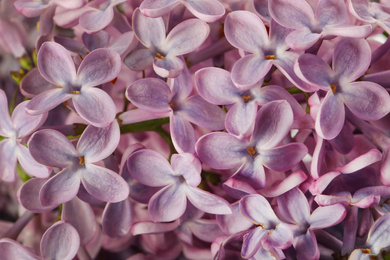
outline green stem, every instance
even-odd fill
[[[164,124],[169,123],[169,118],[158,118],[160,119],[155,119],[146,121],[129,124],[120,126],[120,130],[121,134],[132,133],[142,132],[147,131],[156,131],[157,128]]]

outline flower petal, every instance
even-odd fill
[[[140,8],[141,13],[146,16],[155,18],[160,17],[168,13],[180,4],[180,0],[162,0],[164,1],[158,0],[146,0],[141,3]]]
[[[170,165],[166,159],[160,154],[152,150],[144,149],[138,151],[134,153],[128,158],[127,163],[128,169],[133,178],[137,179],[140,182],[145,185],[153,187],[159,187],[167,185],[173,183],[176,177],[173,176],[173,171]]]
[[[44,91],[40,94],[36,96],[31,100],[29,102],[26,107],[27,113],[31,115],[38,115],[46,112],[52,109],[62,103],[71,98],[71,94],[67,93],[63,88],[55,88]]]
[[[40,200],[39,196],[39,192],[40,190],[47,180],[47,179],[36,178],[32,178],[23,184],[18,193],[18,199],[22,206],[31,211],[35,213],[40,213],[47,212],[57,207],[57,205],[47,206],[43,206]]]
[[[306,27],[305,27],[301,29],[298,29],[290,33],[286,38],[286,42],[292,49],[297,50],[306,50],[313,46],[320,38],[321,34],[312,32]]]
[[[303,27],[309,27],[314,19],[314,14],[313,10],[306,0],[301,0],[292,1],[286,0],[274,0],[269,2],[269,10],[272,17],[278,23],[288,28],[299,29]]]
[[[156,193],[150,200],[148,205],[149,209],[149,213],[152,220],[160,222],[168,222],[173,221],[181,217],[185,211],[187,203],[187,199],[184,191],[185,187],[181,185],[170,185],[165,187]]]
[[[16,171],[17,157],[16,153],[17,145],[13,141],[9,139],[6,139],[0,142],[0,165],[1,173],[0,178],[4,181],[11,182],[15,181],[16,175]]]
[[[175,56],[170,55],[168,56],[167,56],[163,59],[155,58],[153,64],[153,68],[156,73],[157,74],[162,77],[167,78],[165,77],[172,78],[178,77],[184,68],[185,65],[183,61]]]
[[[290,224],[302,225],[306,225],[308,219],[310,215],[310,210],[309,205],[307,199],[303,193],[299,188],[295,188],[281,195],[277,198],[278,208],[283,216],[282,218],[292,222]]]
[[[150,48],[160,47],[165,39],[165,26],[162,17],[156,18],[150,18],[143,15],[138,8],[133,12],[132,20],[133,30],[136,36],[143,45]]]
[[[30,134],[42,125],[45,121],[47,117],[47,113],[44,113],[36,116],[32,116],[26,113],[26,105],[31,101],[27,101],[20,103],[14,110],[11,118],[16,131],[18,132],[18,137],[22,137],[26,136]]]
[[[39,50],[37,60],[38,58],[38,68],[43,77],[51,83],[55,85],[64,87],[70,84],[72,84],[76,77],[76,69],[73,60],[67,50],[59,44],[54,42],[46,42],[42,44]]]
[[[21,260],[40,260],[41,258],[33,253],[32,251],[22,246],[22,245],[15,241],[8,238],[3,238],[1,239],[0,240],[0,252],[2,252],[2,258],[5,260],[12,260],[16,259]]]
[[[23,145],[17,143],[18,147],[18,160],[22,168],[27,174],[40,178],[48,178],[51,171],[49,168],[39,163],[35,160],[34,160],[29,151],[28,148]]]
[[[77,72],[78,76],[78,80],[82,86],[83,91],[87,87],[95,86],[111,81],[117,77],[121,69],[121,59],[118,53],[108,49],[97,49],[88,54],[83,60],[80,65]]]
[[[171,91],[168,85],[163,81],[159,79],[155,78],[150,78],[146,79],[141,79],[136,81],[129,85],[126,91],[126,97],[136,106],[141,109],[153,112],[159,113],[168,112],[172,110],[169,106],[169,102],[171,101]]]
[[[226,130],[231,134],[236,136],[241,139],[248,138],[253,132],[254,127],[255,119],[257,115],[257,109],[258,107],[257,102],[249,102],[245,103],[241,102],[237,103],[231,107],[226,115],[225,124]]]
[[[336,204],[334,205],[322,207],[319,207],[313,211],[308,220],[310,224],[310,228],[314,230],[317,229],[324,229],[335,225],[341,222],[345,217],[347,213],[345,207],[340,204]]]
[[[262,225],[264,229],[274,228],[280,222],[270,205],[268,201],[262,196],[257,194],[248,195],[241,199],[240,204],[240,210],[244,217],[254,224],[258,224]]]
[[[196,1],[184,1],[183,3],[192,14],[203,21],[207,22],[208,23],[212,23],[216,21],[222,17],[225,13],[225,9],[224,7],[219,1],[215,0],[198,0]]]
[[[198,19],[189,19],[182,22],[173,28],[169,33],[164,44],[164,48],[168,54],[174,56],[178,56],[186,54],[191,52],[198,48],[204,42],[208,36],[210,31],[208,24]]]
[[[76,110],[80,116],[91,124],[97,127],[105,127],[112,123],[115,118],[116,114],[116,107],[111,97],[104,91],[98,88],[83,88],[80,94],[76,94],[72,96],[73,103]]]
[[[132,70],[139,71],[144,70],[153,64],[154,58],[154,54],[151,50],[147,49],[137,49],[131,52],[125,57],[124,62],[128,68]]]
[[[262,164],[266,167],[272,170],[282,172],[289,170],[300,162],[303,158],[308,152],[307,148],[304,144],[300,143],[289,143],[289,144],[266,150],[261,150],[259,151]],[[285,158],[290,158],[286,161]]]
[[[92,33],[97,32],[103,29],[109,25],[113,19],[114,15],[113,8],[110,4],[105,10],[93,9],[95,10],[90,10],[82,14],[79,19],[79,25],[88,33]]]
[[[315,125],[315,129],[318,134],[325,139],[332,139],[336,137],[341,131],[344,124],[345,118],[345,110],[344,105],[342,101],[341,95],[334,95],[330,90],[323,100],[320,106],[316,119]]]
[[[193,205],[200,210],[212,214],[220,214],[224,215],[233,213],[229,203],[227,201],[220,197],[211,193],[204,191],[199,188],[195,187],[188,187],[186,190],[186,194],[188,199],[191,203]]]
[[[253,53],[257,53],[267,45],[268,41],[268,34],[264,25],[260,18],[253,13],[246,11],[236,11],[228,14],[225,20],[224,30],[226,38],[233,46],[239,49]]]
[[[15,131],[11,121],[11,118],[9,112],[7,97],[5,93],[1,88],[0,90],[0,134],[1,136],[10,137],[14,132]]]
[[[20,90],[23,95],[29,98],[33,98],[34,96],[38,95],[43,92],[50,89],[56,88],[56,86],[47,81],[45,78],[43,78],[38,69],[39,68],[33,68],[28,72],[26,76],[24,76],[20,84]]]
[[[77,194],[79,190],[80,184],[80,172],[77,170],[66,168],[60,172],[55,175],[46,182],[42,187],[40,191],[40,199],[43,206],[48,207],[53,206],[57,206],[61,204],[69,201],[74,198]]]
[[[170,117],[170,128],[172,140],[174,146],[177,151],[187,153],[195,153],[195,145],[196,139],[194,129],[190,122],[179,115],[173,114]]]
[[[111,237],[117,238],[125,236],[129,231],[132,226],[133,222],[134,215],[129,199],[124,200],[116,203],[108,203],[105,208],[103,214],[102,224],[102,228],[105,234]]]
[[[369,232],[366,244],[367,245],[369,246],[373,254],[378,254],[380,253],[381,249],[388,247],[390,245],[389,242],[388,236],[390,227],[390,214],[388,213],[379,218],[374,224],[371,228]]]
[[[388,92],[381,86],[375,83],[371,82],[363,81],[355,82],[342,86],[342,93],[344,100],[346,106],[358,117],[364,120],[371,120],[369,121],[377,120],[383,117],[390,112],[390,97]]]
[[[123,200],[127,198],[129,194],[129,186],[125,180],[121,176],[114,172],[106,168],[101,167],[91,164],[87,164],[85,168],[80,171],[81,181],[83,185],[90,195],[100,200],[108,202],[118,202]]]
[[[73,164],[76,156],[76,151],[74,147],[68,139],[64,135],[57,131],[48,129],[35,132],[31,137],[28,143],[29,150],[33,158],[38,162],[46,165],[59,167],[64,168],[68,166]]]
[[[117,147],[119,143],[120,135],[120,131],[118,123],[115,121],[108,126],[103,128],[99,128],[92,125],[90,125],[85,129],[78,142],[76,149],[79,155],[85,156],[86,163],[91,162],[96,162],[104,159],[114,152]]]
[[[44,259],[71,259],[76,256],[78,250],[80,246],[80,238],[78,233],[76,229],[71,225],[63,221],[59,221],[54,224],[43,234],[41,242],[41,252]]]
[[[242,257],[246,259],[252,258],[260,248],[262,245],[264,240],[266,240],[268,236],[268,230],[258,227],[251,231],[248,235],[244,236],[241,253]]]

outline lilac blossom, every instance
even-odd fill
[[[223,5],[219,1],[215,0],[153,0],[144,0],[140,6],[140,11],[146,16],[155,18],[167,14],[171,11],[177,6],[181,3],[195,16],[200,19],[206,22],[211,23],[216,21],[222,17],[225,13],[225,9]]]
[[[125,59],[125,63],[131,70],[143,70],[153,64],[153,68],[158,75],[162,77],[177,77],[184,68],[185,64],[178,56],[186,54],[195,50],[205,41],[209,34],[210,30],[208,25],[198,19],[189,19],[179,24],[172,29],[167,36],[164,22],[162,18],[151,18],[144,16],[138,9],[134,11],[132,23],[134,32],[136,36],[147,49],[137,49],[130,53]]]
[[[288,28],[295,29],[287,35],[286,42],[291,48],[299,50],[306,50],[313,46],[318,40],[331,36],[338,36],[358,38],[363,38],[367,36],[371,33],[371,26],[366,25],[362,26],[355,26],[347,24],[348,20],[348,16],[346,4],[342,1],[328,0],[323,0],[317,1],[317,5],[314,13],[312,8],[307,1],[303,0],[293,1],[294,2],[283,0],[270,0],[269,10],[272,17],[274,19],[280,24]]]
[[[130,156],[127,162],[130,174],[137,180],[145,185],[153,187],[162,187],[150,200],[148,204],[150,217],[155,221],[166,222],[175,220],[182,216],[186,209],[187,205],[187,199],[195,207],[205,212],[213,214],[230,214],[231,210],[230,205],[223,199],[215,195],[202,190],[197,187],[201,180],[200,176],[201,166],[200,161],[192,155],[187,153],[173,155],[171,161],[171,165],[158,153],[151,150],[144,149],[136,152]]]
[[[237,87],[241,89],[249,89],[258,83],[262,83],[263,79],[274,65],[292,82],[299,88],[309,92],[317,89],[307,84],[297,77],[293,70],[294,61],[299,57],[299,54],[288,50],[289,48],[285,42],[285,38],[291,30],[284,27],[272,20],[270,27],[270,32],[269,36],[263,23],[259,17],[252,13],[247,11],[236,11],[227,15],[224,29],[227,40],[235,47],[245,52],[250,53],[237,61],[232,68],[232,80]]]
[[[45,182],[39,192],[42,205],[47,206],[57,205],[69,201],[75,197],[79,191],[81,185],[86,189],[88,193],[100,200],[110,202],[118,202],[124,200],[129,195],[129,188],[127,184],[121,177],[111,170],[92,164],[105,158],[114,151],[119,141],[119,128],[117,123],[115,122],[104,128],[97,128],[91,125],[86,128],[79,140],[75,149],[69,140],[63,135],[57,131],[48,129],[35,132],[32,136],[28,144],[33,157],[39,162],[44,164],[62,168],[62,171],[58,173]]]
[[[94,87],[106,82],[113,80],[119,73],[121,66],[120,56],[116,52],[106,49],[99,49],[92,52],[83,60],[77,70],[71,57],[65,48],[56,43],[49,42],[43,44],[38,54],[38,67],[39,71],[46,80],[57,87],[51,88],[34,97],[26,107],[28,113],[32,115],[37,115],[48,111],[63,102],[72,99],[74,105],[76,110],[82,118],[96,126],[103,127],[108,125],[114,120],[116,111],[115,106],[110,96],[102,90]]]
[[[273,101],[263,106],[259,111],[256,118],[254,130],[250,138],[241,140],[234,136],[227,133],[211,133],[206,135],[199,139],[196,145],[196,151],[202,161],[206,164],[215,169],[231,169],[239,167],[236,173],[236,181],[240,182],[240,177],[251,186],[256,189],[262,189],[265,185],[265,172],[264,167],[277,171],[287,171],[296,165],[307,153],[307,148],[301,143],[291,143],[279,145],[290,130],[292,122],[293,116],[292,110],[289,104],[284,101]],[[290,160],[283,160],[286,156]]]
[[[333,57],[331,69],[327,63],[316,56],[311,54],[305,54],[300,56],[295,66],[295,71],[306,82],[326,91],[327,93],[320,105],[316,120],[315,128],[317,133],[322,137],[326,139],[333,139],[339,134],[344,124],[345,118],[345,111],[344,104],[358,117],[365,120],[377,120],[383,117],[390,112],[390,97],[386,90],[376,83],[360,81],[353,82],[365,73],[370,65],[371,55],[370,49],[367,43],[364,39],[345,39],[337,44]]]
[[[20,104],[15,108],[11,118],[9,114],[7,98],[3,90],[0,90],[0,135],[6,138],[0,142],[0,157],[1,179],[5,181],[12,182],[16,180],[16,176],[17,160],[24,171],[29,174],[40,178],[44,178],[49,176],[51,169],[39,163],[34,160],[25,144],[26,138],[30,136],[35,130],[42,126],[47,117],[47,112],[36,116],[32,116],[26,113],[25,107],[31,101],[26,101]]]

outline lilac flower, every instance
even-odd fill
[[[235,11],[227,15],[224,29],[227,40],[235,47],[249,53],[237,61],[232,68],[232,80],[237,87],[241,89],[249,89],[264,78],[271,68],[273,64],[292,82],[298,87],[303,90],[309,92],[317,90],[304,82],[296,76],[293,70],[293,64],[300,54],[288,51],[289,47],[285,43],[285,38],[291,30],[281,26],[272,20],[270,27],[270,34],[269,36],[263,23],[259,17],[252,13],[247,11]]]
[[[1,172],[0,176],[2,180],[9,182],[15,181],[16,177],[16,172],[17,162],[18,160],[23,170],[30,175],[42,178],[48,177],[50,173],[50,169],[34,160],[27,147],[23,145],[23,138],[27,137],[44,123],[47,117],[47,113],[35,116],[27,115],[25,108],[30,101],[23,102],[18,105],[13,112],[12,117],[9,114],[7,98],[3,90],[0,89],[0,135],[6,138],[0,142],[0,166]]]
[[[217,169],[231,169],[239,167],[235,181],[242,179],[254,188],[259,189],[265,187],[265,175],[264,166],[275,171],[287,171],[297,164],[307,153],[307,149],[302,143],[292,143],[280,145],[281,142],[290,130],[293,119],[293,114],[290,106],[287,101],[273,101],[263,106],[259,111],[256,118],[255,128],[249,140],[241,140],[234,136],[227,133],[211,133],[206,135],[199,139],[196,145],[196,151],[202,161],[211,167]],[[283,158],[289,158],[287,161]]]
[[[79,191],[81,185],[85,188],[88,193],[100,200],[110,202],[118,202],[127,198],[129,192],[129,188],[126,182],[118,175],[111,170],[92,164],[105,158],[115,150],[119,141],[119,126],[115,121],[112,124],[104,128],[97,128],[91,125],[86,128],[80,138],[75,149],[69,140],[63,135],[57,131],[48,129],[35,132],[28,143],[31,154],[37,161],[44,164],[62,168],[62,171],[50,178],[42,187],[39,192],[41,201],[43,206],[48,206],[57,205],[69,201],[75,197]]]
[[[155,18],[167,14],[177,6],[181,3],[195,16],[203,21],[210,23],[214,22],[221,18],[225,13],[225,9],[223,5],[219,1],[215,0],[153,0],[144,0],[140,6],[140,11],[146,16]]]
[[[211,130],[220,130],[224,128],[223,118],[225,114],[219,107],[210,104],[205,101],[198,95],[190,95],[193,89],[193,85],[191,76],[186,68],[177,78],[168,80],[171,87],[163,81],[155,78],[141,79],[134,82],[126,89],[126,97],[135,105],[140,109],[157,114],[161,114],[161,117],[170,116],[170,129],[174,146],[180,152],[195,153],[194,149],[196,140],[194,130],[191,123],[198,125]],[[126,115],[122,115],[122,118]]]
[[[291,230],[288,225],[280,221],[275,214],[267,200],[260,195],[254,194],[252,195],[248,195],[241,199],[240,204],[240,210],[247,220],[248,220],[257,226],[249,233],[244,236],[244,239],[241,252],[243,258],[247,259],[253,257],[262,246],[263,245],[269,245],[276,248],[285,249],[291,245],[293,235]]]
[[[148,186],[155,187],[163,187],[150,200],[148,205],[150,217],[155,221],[166,222],[175,220],[182,216],[186,209],[187,203],[187,199],[197,208],[205,212],[213,214],[229,214],[232,212],[229,204],[223,199],[215,195],[202,190],[197,187],[201,180],[200,174],[201,166],[199,160],[190,154],[173,154],[170,165],[165,158],[155,151],[143,149],[132,154],[127,161],[128,168],[131,175],[140,182]]]
[[[363,38],[368,36],[372,31],[371,26],[355,26],[347,24],[348,16],[346,5],[343,1],[327,0],[318,1],[315,12],[313,10],[307,1],[303,0],[293,1],[293,2],[285,0],[270,0],[270,4],[269,8],[272,18],[274,19],[280,24],[288,28],[295,29],[286,38],[286,42],[291,48],[299,50],[305,50],[311,47],[321,38],[332,36],[338,36],[358,38]]]
[[[133,15],[133,30],[136,36],[139,40],[147,49],[138,49],[130,53],[125,59],[125,63],[131,70],[143,70],[152,64],[155,71],[160,77],[177,77],[181,72],[185,66],[183,61],[178,57],[193,51],[199,47],[207,38],[210,30],[208,25],[198,19],[189,19],[179,24],[171,30],[167,36],[164,22],[162,18],[151,18],[144,16],[137,8]]]
[[[107,93],[100,89],[93,87],[112,80],[118,75],[121,67],[121,63],[119,55],[115,52],[107,49],[99,49],[92,52],[82,61],[77,71],[71,57],[65,48],[56,43],[49,42],[43,44],[38,54],[38,67],[40,72],[45,79],[58,87],[45,91],[33,98],[26,108],[29,114],[35,115],[43,113],[55,107],[59,104],[71,98],[76,110],[83,119],[96,126],[101,127],[107,126],[114,120],[116,112],[115,104]]]
[[[67,260],[73,259],[76,255],[80,245],[80,238],[75,228],[71,225],[62,221],[58,221],[49,228],[43,235],[41,240],[40,249],[41,256],[35,255],[31,250],[24,247],[15,241],[7,238],[0,239],[0,251],[2,254],[2,259],[6,260],[25,259],[38,260],[61,259]]]
[[[332,65],[333,69],[317,56],[310,54],[305,54],[299,57],[295,66],[296,73],[304,80],[308,83],[327,91],[327,93],[321,104],[317,115],[315,127],[317,133],[322,137],[326,139],[333,139],[339,134],[344,124],[345,118],[345,111],[344,104],[358,117],[365,120],[378,120],[390,112],[390,97],[386,90],[376,83],[360,81],[358,82],[353,82],[365,73],[370,65],[371,55],[370,49],[368,43],[363,39],[344,39],[337,45],[333,56]]]

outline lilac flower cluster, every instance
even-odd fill
[[[390,37],[390,1],[344,0],[0,0],[0,260],[46,259],[65,260],[115,259],[136,260],[159,259],[272,260],[287,259],[310,260],[323,259],[348,260],[390,259]]]

